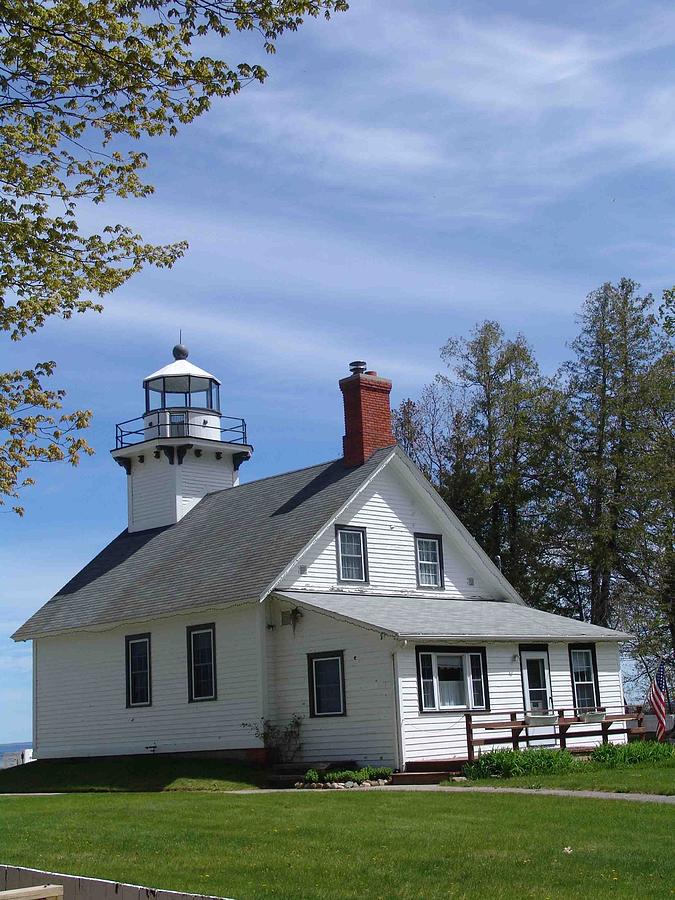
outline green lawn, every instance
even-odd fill
[[[107,878],[158,887],[214,894],[245,900],[260,898],[334,898],[539,897],[664,897],[674,894],[672,840],[675,825],[675,808],[645,803],[528,796],[442,793],[318,792],[238,795],[192,794],[74,795],[38,798],[0,798],[0,861],[7,863]]]
[[[548,775],[532,775],[502,779],[493,778],[476,780],[468,783],[478,785],[535,788],[558,788],[572,790],[589,790],[675,795],[675,759],[672,764],[636,765],[610,769],[587,763],[584,767],[569,773]]]
[[[83,759],[72,762],[60,760],[37,761],[26,765],[0,771],[0,793],[14,792],[167,791],[227,791],[258,787],[264,783],[264,771],[258,768],[217,759],[195,758],[143,757]]]

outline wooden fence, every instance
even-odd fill
[[[106,880],[0,864],[0,900],[5,900],[4,890],[14,893],[17,889],[39,887],[42,892],[46,886],[60,888],[61,894],[58,900],[112,900],[227,900],[227,898],[215,898],[202,895],[177,892]],[[49,895],[40,892],[38,896],[33,896],[24,900],[38,900]],[[18,895],[13,900],[22,900]]]
[[[508,711],[473,712],[465,714],[467,742],[467,756],[469,763],[475,760],[476,748],[508,744],[515,750],[519,749],[521,743],[529,744],[535,742],[553,742],[562,749],[567,749],[568,740],[585,737],[596,737],[606,744],[611,736],[623,734],[632,735],[644,739],[645,732],[643,707],[639,706],[632,709],[623,706],[614,713],[603,707],[581,711],[562,708],[557,711],[555,721],[548,726],[537,724],[536,717],[522,710]],[[476,736],[477,731],[488,732],[499,731],[508,733],[496,736]],[[588,715],[603,715],[598,721],[589,721]],[[481,722],[480,717],[496,716],[497,720],[484,718]],[[621,724],[625,727],[613,728],[614,724]],[[637,722],[633,727],[629,722]],[[536,727],[536,733],[531,732]]]

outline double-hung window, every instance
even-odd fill
[[[127,707],[151,706],[151,682],[150,633],[130,635],[125,638],[126,652],[126,703]]]
[[[576,709],[594,708],[598,706],[599,702],[597,687],[597,675],[594,649],[593,645],[571,645],[569,649],[570,657],[570,665],[574,695],[574,703]]]
[[[486,656],[483,648],[445,648],[429,649],[423,648],[418,650],[418,669],[420,704],[423,711],[439,711],[461,709],[486,709],[488,705],[488,695],[486,679]]]
[[[365,529],[349,526],[336,526],[336,539],[338,582],[353,582],[368,583],[368,577],[366,534]]]
[[[343,651],[331,651],[327,652],[308,654],[308,661],[309,699],[310,713],[311,717],[336,716],[342,716],[346,714]]]
[[[442,539],[440,535],[426,534],[415,534],[415,543],[417,582],[419,588],[434,588],[439,589],[443,587],[443,572]]]
[[[190,702],[216,699],[215,629],[215,624],[210,624],[187,627],[188,685],[188,698]]]

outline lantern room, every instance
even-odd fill
[[[174,362],[146,377],[143,382],[145,397],[144,440],[165,437],[196,437],[204,439],[221,440],[221,424],[219,391],[220,381],[214,376],[188,361],[188,349],[180,343],[173,348]]]

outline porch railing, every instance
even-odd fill
[[[568,740],[584,737],[599,737],[604,744],[608,744],[611,728],[611,735],[629,734],[644,740],[645,732],[643,706],[632,707],[623,706],[614,708],[600,707],[582,710],[563,708],[557,710],[555,722],[548,725],[537,724],[526,710],[492,711],[465,713],[468,762],[473,762],[476,755],[476,748],[508,744],[515,750],[519,749],[521,743],[554,742],[562,749],[566,749]],[[485,736],[482,732],[506,731],[507,735]],[[625,727],[614,728],[614,724],[621,724]],[[603,718],[591,718],[600,714]],[[630,723],[637,722],[633,727]]]

